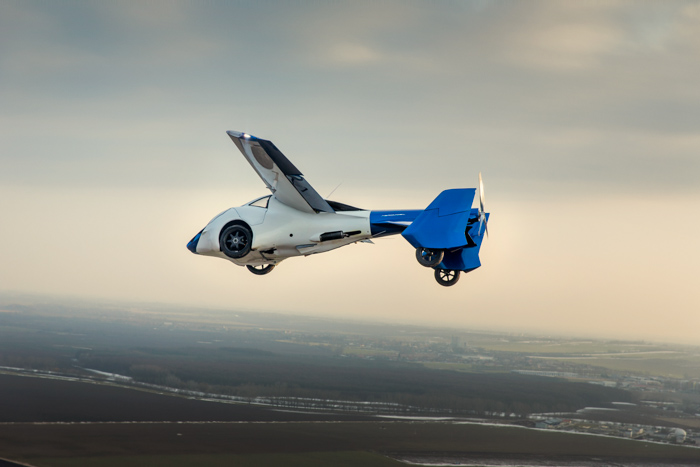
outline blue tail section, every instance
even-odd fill
[[[470,188],[468,189],[453,189],[444,191],[401,233],[414,248],[445,249],[451,249],[468,246],[472,243],[467,234],[467,228],[471,217],[477,218],[476,210],[472,210],[471,206],[477,189]]]
[[[481,266],[479,255],[480,248],[484,237],[484,229],[479,236],[478,210],[474,209],[472,213],[475,217],[471,217],[465,234],[467,237],[468,242],[467,246],[458,248],[445,250],[445,255],[441,264],[436,267],[443,269],[458,270],[468,272]],[[487,223],[490,213],[485,213]]]
[[[403,232],[420,215],[424,212],[420,210],[395,210],[391,211],[370,211],[370,224],[372,237],[378,237],[398,234]]]
[[[479,234],[479,210],[471,207],[476,193],[476,189],[453,189],[444,191],[422,212],[415,219],[402,233],[403,237],[415,248],[424,248],[444,251],[443,261],[435,268],[468,272],[481,266],[479,252],[483,238],[483,231]],[[489,214],[485,213],[487,222]]]

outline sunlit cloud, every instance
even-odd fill
[[[328,48],[328,58],[332,63],[344,66],[350,66],[361,65],[376,62],[381,59],[381,54],[364,45],[348,43],[341,43],[339,44],[334,44]]]
[[[576,24],[555,25],[540,31],[532,31],[527,37],[513,52],[513,59],[527,65],[561,71],[585,69],[600,65],[600,57],[614,52],[623,43],[621,34],[613,29],[598,25]]]

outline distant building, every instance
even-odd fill
[[[555,418],[550,418],[552,419],[547,419],[543,421],[540,421],[536,422],[535,426],[536,428],[549,429],[557,426],[561,424],[563,420]]]
[[[668,439],[675,443],[682,444],[685,442],[687,435],[686,431],[682,429],[678,428],[675,428],[677,429],[671,431],[668,436]]]
[[[687,434],[685,430],[678,428],[672,429],[663,429],[657,430],[648,434],[648,437],[653,440],[665,441],[675,443],[682,444],[686,441]]]
[[[467,346],[466,342],[461,338],[458,336],[451,336],[451,350],[454,351],[462,350],[466,348]]]

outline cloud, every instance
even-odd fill
[[[12,3],[1,29],[4,39],[0,70],[5,82],[0,120],[9,131],[1,143],[4,181],[68,183],[207,184],[212,176],[191,158],[232,157],[220,135],[226,129],[242,129],[274,140],[299,163],[329,154],[346,163],[343,172],[359,181],[389,183],[400,159],[403,181],[418,181],[426,154],[442,154],[444,162],[468,171],[474,163],[498,173],[513,187],[531,182],[574,181],[582,186],[606,181],[609,189],[645,190],[660,171],[674,188],[697,189],[698,166],[693,145],[698,138],[700,62],[690,59],[700,33],[692,28],[697,13],[692,4],[632,6],[626,2],[565,4],[545,2],[507,3],[447,3],[437,9],[420,3],[387,1],[375,6],[356,2],[315,6],[273,2],[193,8],[190,4],[150,3],[144,10],[119,3],[105,7],[75,2],[62,9],[39,3]],[[316,164],[317,178],[334,177],[330,169]],[[369,164],[374,168],[369,175],[361,168]]]
[[[355,43],[339,43],[329,46],[327,52],[329,62],[343,66],[350,66],[359,65],[376,62],[381,59],[381,54],[367,46]]]
[[[89,89],[100,81],[109,82],[111,74],[117,77],[132,75],[136,72],[147,74],[160,67],[171,71],[176,67],[193,66],[220,51],[218,46],[191,28],[187,21],[187,9],[184,3],[166,3],[152,2],[136,7],[130,3],[101,5],[81,2],[68,2],[62,6],[29,2],[21,4],[11,2],[8,14],[0,20],[8,40],[3,47],[2,71],[8,79],[31,78],[28,85],[34,81],[61,80],[68,74]]]
[[[591,310],[621,326],[635,313],[667,336],[684,334],[658,310],[674,306],[689,323],[696,308],[697,247],[692,249],[699,192],[700,80],[698,9],[694,3],[584,2],[255,2],[194,4],[183,2],[112,3],[5,1],[0,22],[0,126],[0,183],[7,224],[19,226],[3,244],[2,285],[24,290],[87,292],[106,296],[256,307],[256,295],[278,289],[277,307],[288,307],[292,296],[302,312],[329,313],[327,306],[352,280],[376,298],[377,308],[363,308],[366,294],[351,302],[343,313],[374,318],[378,310],[402,309],[402,319],[485,326],[503,323],[558,322],[564,310],[572,317],[568,327],[552,323],[552,329],[592,329]],[[196,258],[183,245],[217,212],[265,193],[265,188],[223,132],[232,128],[273,140],[320,192],[327,193],[343,181],[333,198],[370,208],[424,208],[443,188],[475,185],[477,172],[483,171],[493,219],[481,269],[465,277],[466,287],[445,292],[415,262],[410,246],[401,238],[286,263],[263,282],[223,261]],[[52,225],[50,258],[42,243]],[[319,283],[332,295],[318,294],[307,287]],[[76,231],[86,240],[76,252]],[[240,281],[247,294],[229,286]]]
[[[518,47],[511,51],[511,60],[533,67],[557,71],[577,70],[590,68],[600,65],[600,57],[613,53],[622,44],[622,35],[613,28],[591,24],[574,24],[570,23],[550,26],[543,30],[531,31],[522,42],[518,42]]]

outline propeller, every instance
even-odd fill
[[[484,206],[485,202],[484,187],[482,176],[480,171],[479,176],[479,201],[480,205],[479,214],[479,224],[478,235],[481,236],[482,224],[485,228],[485,231],[488,238],[488,229]]]

